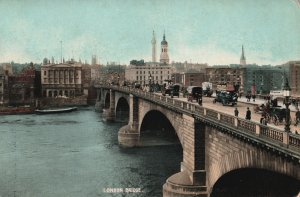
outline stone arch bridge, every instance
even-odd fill
[[[106,108],[106,116],[107,120],[114,120],[116,112],[120,101],[127,101],[129,110],[129,124],[119,129],[118,140],[121,145],[130,147],[139,145],[141,126],[146,115],[153,110],[158,111],[164,115],[170,122],[177,134],[183,149],[183,160],[181,163],[181,171],[168,178],[163,187],[163,196],[210,196],[214,185],[220,177],[231,171],[244,168],[252,168],[265,169],[290,176],[300,181],[300,138],[299,136],[246,120],[186,102],[172,99],[168,97],[157,95],[152,93],[126,87],[108,86],[96,86],[98,94],[96,108],[101,109]]]

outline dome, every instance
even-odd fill
[[[165,40],[164,40],[160,43],[163,45],[167,45],[169,43]]]
[[[163,36],[163,41],[162,39],[161,45],[167,45],[168,43],[165,38],[165,33]]]

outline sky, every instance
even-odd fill
[[[41,63],[44,57],[51,58],[60,61],[62,40],[62,54],[66,60],[70,58],[86,60],[90,63],[93,54],[98,56],[101,64],[114,61],[123,64],[127,64],[133,59],[151,61],[152,57],[152,49],[151,42],[153,29],[155,31],[157,43],[157,54],[159,58],[160,44],[164,31],[169,45],[169,53],[170,61],[180,62],[207,63],[211,65],[238,64],[240,59],[242,44],[244,46],[247,63],[278,65],[291,60],[300,60],[300,3],[295,0],[164,0],[56,0],[49,1],[42,0],[0,0],[0,62],[8,62],[12,61],[21,63],[30,62]]]

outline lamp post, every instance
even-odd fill
[[[152,81],[152,75],[150,73],[149,80],[149,91],[152,92],[152,87],[151,89]]]
[[[119,82],[120,80],[120,76],[119,73],[117,79],[118,77],[118,86],[120,86]]]
[[[291,125],[290,118],[290,112],[289,105],[291,104],[289,99],[291,95],[291,89],[288,82],[288,79],[286,78],[285,84],[283,88],[283,95],[285,98],[284,103],[286,107],[286,117],[285,121],[286,119],[285,128],[285,132],[290,132],[290,123]]]

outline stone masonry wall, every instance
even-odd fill
[[[55,107],[72,106],[78,106],[87,105],[87,97],[85,96],[80,96],[82,97],[70,98],[43,98],[39,101],[40,105],[40,107],[44,108],[51,107]]]
[[[242,139],[238,139],[231,136],[227,134],[221,132],[214,128],[207,126],[205,134],[206,148],[206,160],[207,182],[208,188],[212,189],[213,186],[219,178],[223,175],[228,172],[236,169],[247,168],[257,168],[269,170],[277,172],[288,175],[295,178],[300,179],[300,166],[292,162],[288,162],[286,158],[281,157],[272,152],[271,150],[269,151],[264,148],[260,148],[243,141]]]

